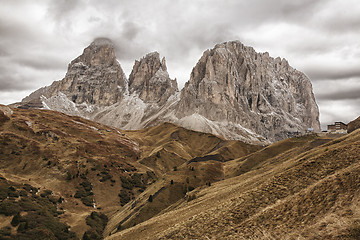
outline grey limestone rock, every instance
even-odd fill
[[[270,57],[268,53],[258,53],[252,48],[235,41],[218,44],[211,50],[206,50],[191,73],[190,79],[180,93],[176,81],[169,78],[165,58],[161,60],[159,53],[153,52],[136,61],[128,81],[116,58],[113,44],[107,39],[96,39],[82,54],[70,63],[65,78],[55,82],[50,86],[39,89],[23,100],[24,107],[29,107],[42,105],[46,108],[84,117],[106,124],[125,129],[139,129],[164,122],[171,122],[194,130],[213,133],[228,139],[236,139],[256,143],[270,143],[293,135],[297,132],[303,132],[309,128],[320,131],[318,108],[312,90],[311,82],[305,74],[291,67],[285,59]]]
[[[138,93],[140,98],[145,102],[158,103],[161,105],[165,103],[169,97],[178,91],[178,88],[176,80],[171,80],[167,71],[166,62],[164,57],[161,62],[159,54],[160,53],[154,52],[148,54],[143,58],[139,61],[136,60],[131,73],[129,77],[129,89],[130,93]]]
[[[267,53],[257,53],[253,48],[245,46],[236,40],[216,45],[213,49],[205,51],[203,55],[193,69],[190,79],[181,92],[180,102],[177,107],[176,115],[179,119],[196,114],[200,115],[211,121],[238,124],[271,141],[280,140],[296,132],[303,132],[310,127],[319,132],[320,128],[318,108],[312,90],[312,84],[305,74],[292,68],[285,59],[273,58]]]

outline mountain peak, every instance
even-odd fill
[[[75,115],[80,115],[110,125],[126,129],[136,129],[166,121],[173,122],[197,131],[210,132],[228,139],[241,139],[245,141],[269,143],[303,132],[309,128],[319,131],[318,110],[312,90],[311,82],[304,74],[291,67],[285,59],[271,57],[268,53],[260,53],[238,41],[232,41],[216,44],[213,49],[206,50],[193,69],[189,80],[179,94],[176,81],[169,78],[165,58],[160,58],[159,52],[151,52],[135,62],[128,81],[115,57],[114,44],[107,38],[97,38],[84,51],[82,55],[71,62],[65,78],[33,93],[26,101],[44,96],[43,105],[49,108]]]
[[[165,58],[160,61],[160,54],[157,52],[151,52],[144,57],[139,60],[135,61],[133,69],[129,77],[129,88],[130,92],[137,92],[142,100],[148,102],[155,102],[164,101],[171,95],[178,90],[177,85],[174,81],[170,79],[167,70]]]
[[[251,47],[246,46],[238,41],[219,43],[212,49],[206,50],[193,70],[189,81],[182,90],[176,116],[181,119],[198,114],[205,118],[203,129],[208,129],[208,121],[231,124],[241,132],[240,126],[263,136],[271,141],[276,141],[287,137],[297,132],[302,132],[309,128],[319,131],[318,110],[312,90],[312,86],[306,75],[290,67],[285,59],[275,59],[269,56],[269,53],[258,53]],[[198,119],[193,117],[191,124]]]
[[[114,45],[113,43],[110,39],[106,38],[96,38],[91,44],[91,45],[98,46],[111,46],[113,47]]]
[[[86,48],[84,50],[83,54],[71,62],[70,67],[69,65],[69,69],[73,64],[81,62],[87,66],[92,67],[96,66],[100,66],[108,67],[113,65],[117,63],[117,62],[115,54],[115,49],[114,45],[110,39],[104,38],[97,38]]]

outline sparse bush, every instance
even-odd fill
[[[0,237],[5,236],[10,236],[11,234],[11,227],[6,226],[6,227],[1,228],[0,231]],[[5,239],[7,239],[6,237]]]
[[[121,206],[124,206],[125,205],[130,201],[133,194],[132,192],[128,190],[122,189],[118,195],[120,198],[120,202]]]
[[[91,206],[92,207],[94,203],[95,202],[93,197],[91,196],[85,196],[87,197],[82,197],[81,200],[83,204],[87,206]]]
[[[17,232],[24,232],[29,228],[28,221],[22,221],[24,222],[20,222],[18,229],[17,227]]]
[[[5,199],[4,201],[0,202],[0,214],[4,214],[6,216],[10,216],[15,214],[19,212],[20,212],[20,207],[18,203],[13,201],[9,199]]]
[[[85,197],[89,195],[88,192],[87,192],[83,189],[78,189],[75,194],[74,197],[76,198],[80,198]]]
[[[11,222],[11,224],[14,228],[15,227],[20,223],[21,217],[19,212],[15,214]]]
[[[41,193],[40,194],[41,197],[46,197],[52,194],[52,191],[50,190],[45,190]]]
[[[19,195],[23,197],[28,195],[26,191],[23,189],[22,188],[19,192]]]
[[[19,196],[19,192],[12,186],[11,185],[8,189],[7,196],[8,194],[8,197],[18,198]]]
[[[127,189],[131,190],[135,187],[134,186],[131,181],[128,181],[130,180],[126,177],[125,176],[121,176],[120,178],[122,183],[122,187]]]
[[[91,228],[91,230],[87,231],[87,236],[85,237],[93,237],[100,236],[100,238],[85,238],[88,239],[102,239],[102,235],[103,231],[107,224],[108,220],[107,216],[105,214],[97,212],[93,212],[88,216],[86,218],[86,222]],[[85,234],[84,233],[83,240],[85,236]]]
[[[92,191],[92,184],[87,180],[86,180],[81,183],[80,184],[84,189],[86,191]]]
[[[103,238],[100,234],[95,231],[96,230],[91,229],[91,230],[86,231],[83,236],[82,239],[83,240],[102,240]]]
[[[190,194],[189,196],[188,194],[187,201],[188,202],[189,202],[195,199],[196,199],[196,195],[194,194]]]
[[[66,180],[69,181],[72,179],[72,176],[70,172],[67,172],[66,175]]]
[[[117,227],[117,230],[120,231],[122,227],[122,225],[120,223]]]
[[[142,188],[146,188],[142,180],[142,174],[134,173],[131,177],[130,182],[136,187]]]
[[[104,182],[110,179],[112,179],[112,175],[108,174],[104,175],[103,175],[99,181],[102,182]]]

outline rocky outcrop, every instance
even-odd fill
[[[139,61],[135,61],[133,69],[129,77],[129,89],[130,93],[137,93],[140,99],[148,103],[157,103],[161,105],[165,103],[169,97],[177,92],[178,88],[176,80],[171,80],[167,71],[166,62],[164,57],[160,63],[160,57],[158,52],[154,52],[148,54],[143,58]]]
[[[120,65],[116,59],[114,45],[110,40],[102,38],[94,41],[84,50],[83,54],[75,59],[69,64],[67,73],[63,79],[55,82],[50,86],[39,89],[23,100],[19,108],[36,108],[41,107],[58,111],[73,115],[81,116],[109,125],[126,129],[138,129],[160,121],[160,116],[164,116],[164,111],[170,109],[170,105],[177,101],[178,91],[176,80],[171,80],[167,71],[165,58],[160,61],[159,53],[155,52],[147,55],[143,58],[135,62],[129,81],[127,79]]]
[[[176,79],[174,80],[170,79],[167,70],[165,59],[164,57],[160,62],[160,55],[156,52],[148,54],[140,60],[136,60],[134,64],[133,69],[129,77],[129,92],[122,101],[101,111],[94,116],[94,120],[110,125],[125,129],[140,129],[148,126],[157,124],[161,122],[170,121],[167,117],[169,112],[177,102],[179,94]]]
[[[192,72],[190,78],[181,93],[180,101],[177,107],[176,116],[180,119],[186,119],[187,125],[191,126],[193,121],[197,123],[200,115],[214,124],[220,126],[225,122],[232,131],[223,130],[224,134],[218,133],[222,135],[231,134],[231,132],[238,132],[250,131],[272,141],[282,139],[296,132],[302,132],[308,128],[314,128],[316,132],[320,130],[318,107],[315,101],[310,80],[302,73],[291,67],[285,59],[273,58],[267,53],[257,53],[253,48],[245,46],[237,41],[217,44],[213,49],[205,51]],[[204,120],[202,126],[197,126],[198,130],[214,129]]]
[[[63,80],[54,82],[51,86],[39,89],[23,100],[24,103],[37,98],[44,97],[47,99],[57,95],[60,92],[66,95],[69,100],[76,104],[81,104],[79,103],[101,106],[108,106],[116,103],[122,100],[127,87],[127,79],[119,63],[117,62],[115,54],[114,46],[110,40],[102,38],[100,38],[91,43],[83,52],[84,53],[71,62],[68,67],[68,70]]]
[[[236,139],[256,143],[268,143],[288,137],[312,127],[316,131],[320,130],[318,109],[312,91],[310,80],[302,73],[291,67],[285,59],[273,58],[267,53],[257,53],[253,48],[245,46],[237,41],[219,44],[204,53],[192,71],[190,79],[179,94],[176,80],[169,79],[165,59],[160,60],[159,52],[150,53],[135,63],[128,81],[116,59],[113,43],[106,39],[97,39],[77,58],[70,63],[67,73],[63,80],[55,82],[50,86],[39,89],[23,100],[23,106],[27,107],[38,106],[40,98],[43,107],[74,115],[79,115],[109,125],[125,129],[138,129],[164,122],[171,122],[194,130],[212,133],[230,139]]]

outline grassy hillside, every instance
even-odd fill
[[[157,215],[171,210],[183,199],[187,199],[192,196],[189,192],[198,187],[207,185],[224,179],[224,167],[225,161],[241,157],[256,151],[263,147],[248,144],[237,141],[228,141],[210,134],[193,131],[169,123],[165,123],[157,126],[137,131],[125,131],[126,135],[130,137],[139,143],[141,155],[138,162],[152,169],[158,175],[158,180],[150,187],[145,190],[139,197],[134,199],[116,213],[111,216],[108,224],[105,230],[105,235],[115,234],[114,233],[136,225]],[[150,195],[153,200],[149,201]]]
[[[57,111],[13,109],[0,105],[0,175],[5,183],[4,198],[0,199],[0,204],[6,209],[8,205],[21,203],[25,201],[35,206],[50,201],[53,205],[44,210],[54,223],[64,224],[60,228],[80,238],[95,239],[133,226],[162,213],[170,211],[181,203],[181,199],[191,199],[189,192],[199,187],[209,185],[224,178],[224,163],[256,151],[262,147],[234,141],[227,141],[213,135],[188,130],[172,124],[165,123],[158,126],[138,131],[124,131],[103,125],[77,117],[70,117]],[[12,218],[19,215],[23,219],[38,213],[32,208],[24,208],[20,205],[7,215],[0,214],[1,224],[0,233],[3,238],[19,237],[28,234],[11,225]],[[40,229],[50,236],[49,239],[59,239],[59,233],[45,224],[48,220],[40,219],[37,225],[32,225],[31,229]],[[14,197],[8,196],[8,188],[12,187],[18,192],[30,185],[34,192]],[[32,235],[28,232],[30,240]]]
[[[172,210],[157,216],[141,224],[112,235],[106,239],[262,239],[360,239],[360,233],[360,131],[358,130],[350,134],[334,140],[329,137],[306,136],[282,141],[261,150],[246,157],[227,162],[225,173],[230,178],[196,189],[191,193],[197,197],[190,201],[183,201],[177,204]]]
[[[3,106],[0,112],[0,173],[4,179],[22,185],[27,184],[33,186],[40,191],[50,191],[54,195],[64,200],[56,206],[64,212],[57,217],[60,221],[68,224],[80,237],[89,227],[86,223],[86,216],[95,210],[109,213],[122,206],[118,195],[122,187],[121,178],[131,178],[132,173],[140,174],[140,181],[144,184],[136,188],[144,188],[152,182],[151,174],[146,173],[150,170],[135,162],[140,154],[138,144],[116,129],[105,126],[77,117],[70,117],[57,112],[42,110],[32,110],[10,109]],[[25,210],[20,210],[21,215],[29,212]],[[24,197],[20,196],[20,201]]]
[[[334,239],[359,239],[360,235],[360,187],[360,129],[339,139],[339,135],[310,135],[283,140],[266,147],[250,145],[237,141],[228,141],[213,135],[189,130],[167,123],[136,131],[124,131],[79,118],[52,111],[13,109],[0,105],[0,239],[109,239]]]

